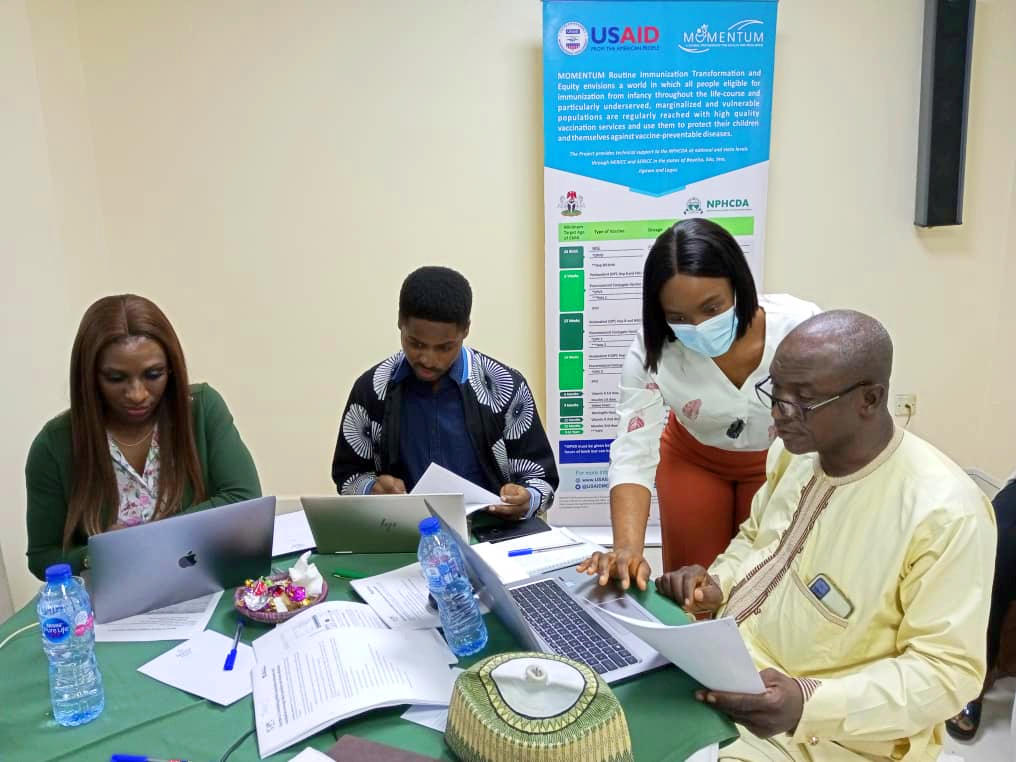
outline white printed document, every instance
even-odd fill
[[[315,547],[315,542],[304,511],[300,511],[275,516],[272,557],[280,556],[309,549]]]
[[[360,598],[392,629],[430,629],[440,627],[439,613],[428,606],[429,591],[418,562],[397,569],[367,578],[350,581],[350,585]],[[490,609],[478,599],[481,614],[489,613]]]
[[[349,582],[352,588],[388,627],[395,629],[426,629],[440,626],[438,613],[428,607],[428,589],[418,562],[381,574]]]
[[[186,640],[196,636],[204,631],[222,596],[222,590],[205,596],[111,622],[94,625],[96,642],[117,642],[179,640]]]
[[[277,658],[290,651],[294,650],[323,635],[338,629],[353,628],[388,629],[386,624],[367,605],[345,601],[326,601],[308,608],[290,619],[277,625],[271,630],[252,642],[255,658],[260,662],[270,658]]]
[[[257,663],[253,671],[253,696],[256,730],[260,754],[263,759],[342,720],[376,708],[406,704],[443,706],[448,704],[455,678],[431,633],[360,628],[337,629],[279,658]]]
[[[167,684],[224,706],[229,705],[251,693],[251,669],[254,663],[253,651],[249,645],[238,643],[237,654],[233,669],[229,671],[223,669],[226,659],[232,648],[233,638],[211,630],[206,630],[138,668],[139,672]]]
[[[656,622],[633,619],[599,608],[600,612],[609,614],[620,624],[657,651],[672,663],[707,688],[713,690],[757,694],[763,693],[765,688],[733,618],[726,618],[689,623],[685,625],[671,626]]]
[[[415,495],[440,494],[463,494],[466,513],[468,515],[483,509],[490,505],[502,505],[501,497],[459,476],[438,464],[431,463],[411,491]]]

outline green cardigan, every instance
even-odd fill
[[[72,448],[70,414],[68,410],[45,424],[30,448],[26,466],[28,546],[27,552],[29,568],[36,577],[44,580],[46,567],[57,563],[68,562],[76,574],[82,569],[87,551],[87,537],[82,534],[74,537],[72,547],[64,552],[62,538],[72,483]],[[208,499],[192,506],[193,493],[190,484],[185,487],[183,502],[185,513],[237,502],[261,496],[261,487],[252,457],[241,439],[225,401],[208,383],[191,385],[192,409],[195,442]]]

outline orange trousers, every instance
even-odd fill
[[[766,451],[730,451],[701,444],[676,419],[671,413],[660,442],[660,462],[655,476],[660,512],[664,573],[691,564],[699,564],[707,568],[725,549],[749,514],[752,498],[765,481]]]

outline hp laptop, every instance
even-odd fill
[[[433,511],[459,545],[470,576],[481,597],[511,633],[525,646],[534,651],[557,654],[585,663],[611,684],[670,663],[659,653],[616,623],[604,611],[611,611],[632,618],[656,622],[660,621],[632,598],[615,586],[600,587],[596,577],[579,573],[571,566],[540,576],[508,584],[502,583],[494,570],[441,515]]]
[[[340,495],[324,497],[301,497],[301,501],[319,553],[377,553],[416,552],[419,542],[419,521],[430,516],[423,496],[408,494],[396,495]],[[467,532],[463,494],[425,495],[437,513],[464,537]]]
[[[276,499],[271,496],[180,515],[90,537],[88,543],[90,570],[88,587],[97,623],[109,622],[243,584],[244,580],[267,574],[270,570]]]

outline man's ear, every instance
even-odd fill
[[[881,384],[873,384],[862,387],[864,405],[862,411],[865,416],[871,416],[876,414],[887,406],[888,398],[888,390],[886,386]]]
[[[471,322],[467,321],[464,326],[463,329],[463,340],[468,337],[470,328],[470,323]]]

